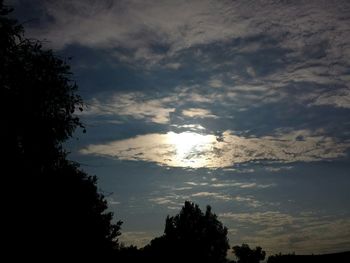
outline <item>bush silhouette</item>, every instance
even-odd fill
[[[258,263],[263,260],[264,260],[266,255],[265,251],[263,251],[261,247],[256,247],[255,249],[251,249],[248,244],[243,244],[240,246],[235,246],[232,248],[235,255],[238,259],[237,263]]]

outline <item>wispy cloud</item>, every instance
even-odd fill
[[[200,182],[202,183],[193,182],[189,181],[191,182],[185,182],[185,184],[195,186],[206,186],[209,184],[206,182]]]
[[[181,129],[183,129],[187,131],[202,131],[206,129],[202,126],[198,124],[189,124],[181,125],[173,124],[170,126],[175,127]]]
[[[148,201],[156,205],[166,207],[171,210],[180,210],[185,200],[189,200],[190,198],[190,196],[182,193],[181,194],[172,192],[171,193],[167,193],[163,196],[158,196],[158,194],[152,194],[155,196],[150,198],[149,197]]]
[[[280,132],[271,136],[255,137],[246,137],[235,135],[228,131],[224,132],[219,141],[214,135],[206,135],[194,133],[175,133],[171,132],[164,134],[153,134],[141,135],[133,138],[102,144],[90,145],[79,151],[83,154],[90,154],[116,158],[123,160],[137,160],[153,162],[163,165],[177,167],[192,167],[196,168],[203,167],[211,168],[228,167],[238,163],[243,163],[255,161],[262,161],[266,160],[284,163],[299,162],[305,162],[327,160],[344,157],[350,144],[343,142],[338,142],[333,138],[325,136],[319,133],[313,133],[308,130],[301,130],[282,133]],[[247,185],[243,187],[253,187],[256,185]]]
[[[211,111],[207,109],[197,108],[190,108],[182,111],[182,115],[187,116],[185,117],[198,118],[217,118],[219,117],[211,113]]]
[[[273,227],[280,226],[290,224],[292,224],[294,219],[291,215],[283,213],[276,211],[266,211],[266,212],[244,213],[233,213],[231,212],[227,213],[223,213],[219,215],[221,219],[222,218],[233,220],[238,222],[242,222],[261,225],[264,226],[275,226]]]
[[[244,184],[239,187],[243,188],[254,188],[258,185],[255,183],[250,183],[248,184]]]
[[[160,124],[166,124],[170,123],[170,115],[175,112],[177,108],[194,102],[199,103],[206,103],[210,102],[214,99],[215,94],[202,95],[196,87],[179,86],[174,92],[163,93],[156,96],[141,92],[119,92],[97,98],[93,98],[87,102],[87,107],[81,114],[85,116],[90,116],[95,117],[99,116],[122,117],[128,117],[148,122],[152,122]],[[190,108],[182,110],[182,116],[192,119],[199,118],[219,118],[208,109],[201,108]],[[187,124],[189,125],[178,125],[179,128],[200,129],[205,129],[200,125]]]
[[[175,62],[173,63],[168,63],[163,66],[166,68],[167,68],[175,70],[179,69],[181,67],[181,63]]]
[[[252,196],[235,196],[233,200],[237,201],[235,202],[240,202],[245,204],[249,207],[251,207],[255,208],[260,207],[267,204],[268,203],[263,202],[258,200]]]
[[[210,187],[218,188],[222,188],[235,187],[243,189],[255,188],[259,188],[263,189],[273,187],[277,185],[275,184],[265,184],[251,183],[247,183],[231,181],[219,181],[221,182],[217,183],[210,184]]]
[[[126,246],[131,245],[137,246],[139,248],[143,247],[149,243],[156,235],[157,234],[152,232],[132,231],[122,231],[122,235],[119,237],[119,241]]]
[[[235,196],[227,194],[216,192],[209,192],[205,191],[203,192],[199,192],[191,194],[192,199],[193,198],[203,198],[213,200],[217,200],[226,202],[228,201],[235,202],[244,203],[246,206],[255,208],[263,206],[264,203],[258,200],[251,196]]]
[[[270,102],[288,96],[279,88],[295,83],[302,85],[315,84],[308,105],[322,105],[349,108],[349,87],[350,35],[347,25],[350,19],[349,13],[350,7],[349,1],[340,0],[330,4],[326,1],[289,2],[277,1],[264,2],[248,1],[181,0],[175,2],[170,0],[141,2],[136,0],[109,1],[111,0],[43,1],[37,0],[42,16],[36,26],[27,30],[33,37],[48,39],[55,48],[60,49],[73,44],[99,49],[109,49],[112,57],[123,62],[148,67],[152,65],[161,65],[168,69],[177,70],[187,62],[179,59],[189,53],[200,58],[200,64],[194,68],[201,71],[203,66],[212,69],[226,67],[226,72],[232,72],[231,76],[226,76],[233,81],[228,83],[213,73],[205,84],[209,87],[220,88],[245,84],[262,85],[266,87],[267,92],[259,95],[252,92],[240,93],[238,97],[255,97],[256,101]],[[171,108],[166,108],[162,116],[153,116],[158,123],[164,123]],[[225,50],[218,56],[217,52],[211,57],[207,50],[212,45]],[[325,91],[316,85],[331,85]],[[237,91],[233,90],[230,97],[237,96]],[[305,95],[299,91],[300,102]]]
[[[158,197],[156,198],[152,198],[148,200],[152,202],[153,202],[159,205],[168,204],[174,205],[174,202],[168,197]]]
[[[243,186],[241,185],[245,183],[233,182],[222,182],[218,183],[214,183],[209,186],[216,188],[232,187],[238,187]]]
[[[208,82],[210,83],[208,83],[210,87],[216,88],[220,88],[224,85],[221,79],[213,78]]]
[[[285,170],[290,170],[294,167],[292,166],[279,166],[277,167],[269,166],[264,168],[267,169],[265,170],[272,172],[279,172]]]
[[[234,233],[229,240],[239,240],[239,242],[247,242],[254,245],[264,244],[264,248],[269,252],[279,251],[283,253],[291,253],[293,250],[300,254],[323,253],[335,252],[345,250],[350,241],[350,232],[348,231],[350,223],[350,219],[346,217],[344,218],[337,218],[334,216],[321,215],[316,213],[301,213],[294,215],[277,211],[267,211],[263,212],[241,213],[225,213],[219,214],[219,217],[227,223],[236,226]],[[243,227],[251,229],[249,233],[242,231]]]
[[[111,198],[107,198],[107,201],[109,205],[117,205],[121,204],[121,202],[114,199],[115,198],[109,197]]]
[[[190,190],[194,187],[187,186],[183,186],[185,187],[180,187],[174,188],[171,190],[178,191],[183,191]]]
[[[350,109],[350,87],[343,87],[343,88],[330,91],[317,95],[318,94],[314,95],[314,98],[310,105],[332,105],[336,107],[342,108],[346,108]]]
[[[228,201],[233,200],[233,197],[229,196],[231,195],[220,194],[222,193],[208,192],[199,192],[191,195],[192,197],[196,197],[209,198],[215,199],[223,201]]]
[[[169,122],[170,114],[175,111],[175,107],[168,107],[167,104],[170,99],[169,97],[163,98],[154,99],[150,99],[146,98],[144,94],[140,93],[125,93],[121,94],[116,94],[110,98],[102,101],[96,98],[89,102],[86,110],[81,114],[85,115],[96,116],[100,115],[109,116],[128,116],[137,119],[141,119],[152,122],[157,123],[163,124]]]
[[[196,45],[212,43],[216,41],[224,41],[234,38],[253,36],[264,33],[272,38],[280,40],[285,48],[294,49],[299,53],[303,53],[320,39],[326,40],[331,39],[327,47],[327,52],[339,56],[350,55],[343,51],[348,47],[347,28],[343,22],[349,8],[348,1],[338,1],[336,5],[330,5],[325,2],[309,1],[302,4],[298,3],[273,2],[263,3],[252,1],[218,1],[206,0],[182,1],[142,2],[132,0],[115,2],[106,0],[102,1],[80,1],[43,1],[43,8],[53,19],[45,21],[40,29],[33,30],[33,34],[52,40],[58,48],[73,43],[78,43],[82,45],[104,47],[109,46],[129,48],[135,49],[135,56],[140,53],[157,55],[157,43],[166,46],[167,53],[172,53]],[[256,45],[253,49],[260,48]],[[286,31],[290,34],[282,34]]]

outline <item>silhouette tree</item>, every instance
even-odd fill
[[[229,247],[227,236],[227,230],[217,218],[217,216],[211,211],[211,207],[208,205],[204,214],[196,204],[186,201],[179,214],[175,216],[166,218],[165,230],[163,236],[153,239],[149,245],[145,247],[146,256],[150,257],[156,261],[181,262],[226,262],[226,254]]]
[[[265,251],[263,251],[261,247],[256,247],[255,249],[251,249],[248,244],[243,244],[240,246],[235,246],[233,247],[233,251],[235,255],[238,259],[237,263],[258,263],[262,260],[264,260],[266,255]]]
[[[42,170],[55,164],[59,155],[63,153],[61,143],[71,137],[77,126],[82,126],[78,117],[73,114],[76,107],[82,108],[82,99],[76,94],[77,86],[71,79],[70,67],[62,60],[55,56],[51,50],[43,50],[40,42],[25,38],[22,26],[18,25],[15,20],[7,18],[7,14],[12,10],[0,3],[1,7],[0,30],[1,35],[0,42],[0,56],[1,60],[0,69],[1,74],[0,78],[2,101],[2,106],[6,113],[4,114],[7,155],[16,159],[21,155],[30,169]]]
[[[0,77],[1,109],[3,125],[1,130],[3,155],[2,176],[4,187],[11,191],[3,199],[2,213],[5,221],[2,225],[2,234],[3,243],[8,246],[7,252],[15,250],[12,254],[12,262],[17,255],[25,255],[27,260],[44,258],[51,262],[50,257],[75,258],[111,257],[117,247],[121,222],[112,223],[112,213],[106,211],[107,205],[104,196],[97,191],[96,177],[89,176],[79,169],[78,165],[67,160],[67,154],[61,144],[71,136],[77,127],[83,127],[79,119],[74,113],[76,109],[83,110],[82,98],[76,94],[77,86],[73,80],[69,65],[50,50],[43,49],[39,41],[25,38],[23,27],[7,16],[12,10],[4,5],[2,0],[0,0]]]
[[[130,246],[125,246],[122,244],[121,244],[116,257],[120,262],[128,262],[126,263],[140,262],[144,260],[145,259],[143,253],[143,251],[138,249],[137,247],[132,245]],[[148,262],[150,261],[145,261]]]

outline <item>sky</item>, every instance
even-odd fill
[[[70,159],[81,163],[81,168],[99,178],[99,186],[116,218],[123,221],[121,241],[143,247],[154,237],[162,235],[166,216],[178,214],[185,200],[190,200],[200,205],[203,211],[208,204],[227,228],[231,246],[247,243],[251,246],[261,246],[269,254],[279,253],[316,254],[350,250],[350,2],[345,0],[294,0],[235,0],[146,0],[10,0],[6,3],[15,7],[14,15],[25,27],[27,37],[43,40],[45,47],[53,49],[58,56],[67,58],[86,106],[80,116],[87,129],[86,135],[79,131],[66,144]]]

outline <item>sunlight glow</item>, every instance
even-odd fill
[[[301,161],[305,162],[325,160],[329,160],[344,156],[350,144],[346,143],[340,144],[331,137],[325,137],[321,135],[313,134],[308,130],[298,130],[287,133],[261,137],[247,137],[235,135],[232,131],[224,131],[219,138],[212,134],[206,134],[202,132],[190,131],[178,133],[173,132],[163,133],[156,133],[141,135],[127,139],[115,141],[105,144],[90,145],[80,151],[83,154],[92,154],[117,158],[121,160],[147,161],[170,167],[205,168],[231,167],[238,163],[245,163],[254,161],[271,160],[286,163]],[[302,136],[303,140],[297,139]]]
[[[167,138],[167,143],[173,146],[172,147],[175,151],[173,158],[168,160],[172,165],[178,166],[182,166],[196,168],[206,166],[207,159],[206,161],[207,152],[212,150],[213,146],[216,141],[216,137],[212,135],[205,135],[193,132],[186,132],[178,133],[170,132],[166,134]]]

